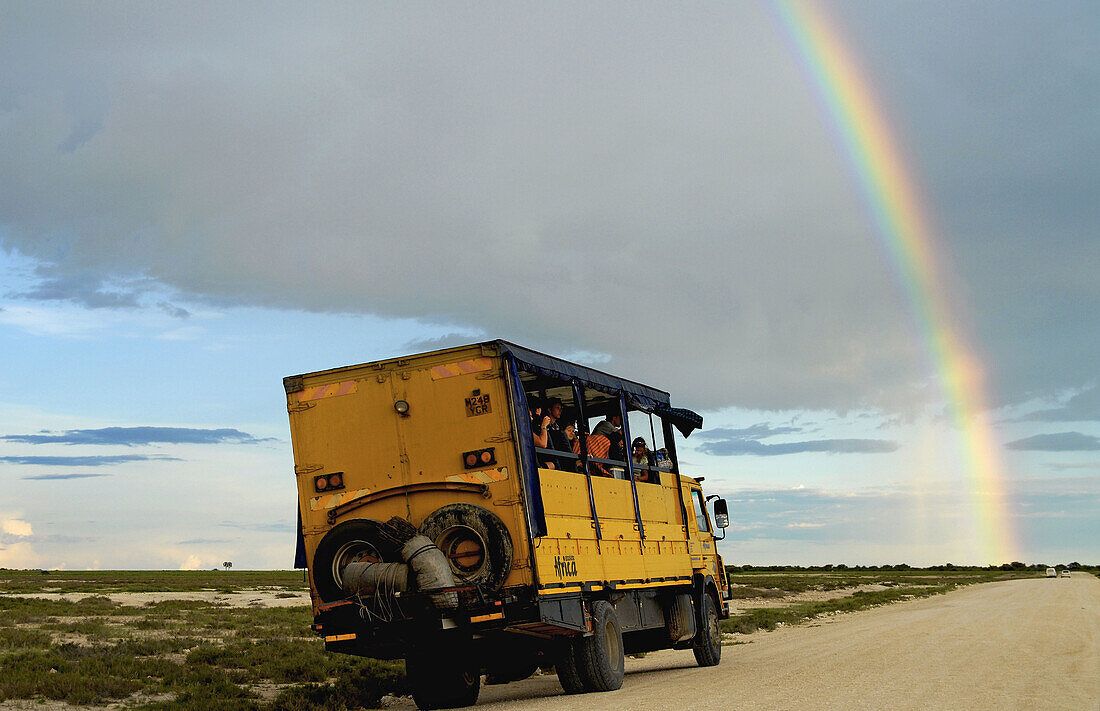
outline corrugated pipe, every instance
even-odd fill
[[[378,594],[391,595],[395,592],[404,592],[410,590],[411,568],[405,563],[358,562],[347,565],[342,574],[343,588],[350,595],[371,595]]]
[[[422,590],[456,586],[450,565],[442,551],[427,537],[417,534],[408,540],[401,548],[400,553],[402,558],[411,568],[415,576],[417,587]],[[455,610],[458,606],[458,595],[454,592],[430,594],[430,599],[438,610]]]

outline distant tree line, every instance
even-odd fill
[[[1015,561],[998,565],[978,566],[970,566],[947,563],[925,567],[915,567],[905,563],[877,565],[863,565],[831,564],[807,566],[787,565],[725,565],[727,573],[750,572],[800,572],[805,571],[818,572],[841,571],[901,571],[916,570],[939,571],[992,571],[996,570],[1011,571],[1022,571],[1029,570],[1044,571],[1048,568],[1091,571],[1095,572],[1100,571],[1100,565],[1082,564],[1076,561],[1067,564],[1029,563]]]

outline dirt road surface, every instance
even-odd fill
[[[1071,578],[1017,580],[974,585],[949,593],[744,637],[751,643],[724,647],[722,664],[715,668],[698,668],[690,651],[665,651],[627,662],[627,676],[621,691],[565,696],[553,674],[506,685],[483,687],[478,708],[514,711],[690,709],[696,711],[819,709],[965,709],[969,710],[1040,709],[1071,709],[1100,710],[1100,579],[1079,573]],[[395,699],[389,709],[415,708],[409,699]]]

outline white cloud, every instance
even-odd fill
[[[33,568],[40,567],[42,559],[29,542],[19,542],[14,544],[0,545],[0,567],[17,569],[24,568]]]
[[[31,524],[29,522],[16,518],[6,518],[0,521],[0,530],[9,535],[21,537],[34,536]]]
[[[192,553],[181,563],[180,570],[197,570],[203,567],[201,559]]]

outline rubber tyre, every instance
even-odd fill
[[[698,631],[693,644],[693,651],[698,664],[703,667],[716,666],[720,663],[722,647],[722,636],[720,630],[717,609],[713,599],[709,594],[703,593],[700,607],[700,618],[697,622],[698,626]]]
[[[576,658],[580,675],[585,691],[612,691],[621,688],[625,673],[625,659],[621,627],[613,606],[608,602],[600,600],[592,605],[592,618],[593,632],[591,636],[578,638]]]
[[[378,557],[386,562],[399,562],[399,557],[378,533],[380,522],[369,519],[355,519],[341,523],[329,531],[322,539],[313,557],[312,571],[314,584],[321,599],[326,602],[332,602],[348,598],[340,583],[339,572],[347,562],[352,562],[357,556],[365,554],[368,558]]]
[[[533,657],[527,659],[519,658],[507,665],[490,668],[486,670],[485,685],[492,685],[508,683],[525,679],[530,677],[538,670],[539,664],[537,658]]]
[[[452,571],[457,582],[465,584],[476,584],[491,590],[498,589],[503,583],[511,568],[513,553],[513,545],[511,536],[502,520],[489,510],[472,504],[458,503],[441,507],[429,515],[420,525],[420,532],[434,542],[447,556],[448,548],[446,539],[456,530],[481,539],[484,555],[481,563],[477,570],[463,570],[452,561]]]
[[[575,694],[584,692],[586,688],[580,674],[578,663],[578,644],[573,640],[569,640],[564,643],[555,660],[555,669],[559,682],[566,694]]]
[[[432,641],[411,649],[406,660],[406,675],[417,707],[425,711],[432,709],[460,708],[475,704],[479,696],[481,683],[480,666],[466,645],[442,644]]]

